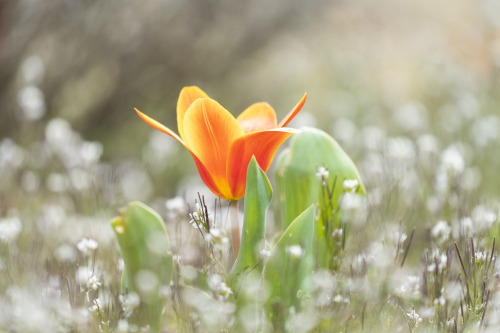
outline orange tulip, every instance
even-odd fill
[[[179,136],[163,125],[135,109],[137,113],[147,124],[169,135],[181,143],[192,154],[202,179],[208,188],[216,195],[228,200],[237,200],[243,197],[245,192],[247,167],[253,155],[262,169],[266,172],[279,146],[297,130],[285,127],[295,116],[300,110],[305,102],[307,95],[306,93],[300,101],[278,125],[274,109],[268,103],[254,103],[236,118],[216,101],[212,99],[198,87],[192,86],[182,88],[177,105],[177,117]]]

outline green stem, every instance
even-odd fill
[[[240,241],[239,218],[239,214],[238,201],[236,200],[232,200],[234,201],[230,201],[230,206],[229,204],[230,211],[231,229],[234,260],[237,258],[240,246]]]

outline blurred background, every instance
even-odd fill
[[[364,239],[384,242],[398,232],[417,230],[407,264],[417,266],[436,225],[446,230],[435,235],[455,238],[463,221],[494,236],[500,195],[500,4],[498,0],[341,0],[337,1],[317,0],[238,1],[226,0],[0,0],[0,307],[10,312],[0,313],[0,327],[22,331],[55,331],[51,310],[66,321],[68,311],[73,311],[72,320],[88,324],[87,300],[81,290],[80,267],[96,267],[103,287],[118,303],[120,269],[117,265],[120,255],[108,221],[123,204],[136,199],[152,205],[167,221],[174,253],[182,253],[184,263],[199,264],[200,235],[186,237],[177,228],[189,228],[185,202],[193,206],[197,191],[207,195],[207,203],[212,203],[215,197],[203,186],[190,155],[178,142],[146,125],[133,111],[134,106],[172,129],[177,130],[175,108],[181,87],[196,84],[236,116],[253,102],[265,101],[273,105],[280,120],[307,91],[309,98],[290,127],[315,126],[331,134],[356,162],[367,190],[368,207],[362,211],[353,256],[370,251]],[[98,248],[101,253],[92,264],[90,253]],[[32,314],[33,321],[24,321],[23,312]],[[57,302],[50,303],[52,293],[58,293]],[[272,164],[268,175],[273,178],[274,168]],[[490,248],[481,242],[477,248]]]
[[[137,188],[129,183],[131,194],[124,199],[147,199],[154,195],[172,196],[178,193],[183,177],[195,173],[195,167],[187,153],[176,142],[145,125],[133,112],[133,106],[176,130],[175,105],[180,88],[196,84],[236,115],[253,102],[266,101],[275,107],[279,118],[283,117],[306,91],[309,95],[305,108],[292,126],[316,126],[332,134],[358,160],[365,140],[373,141],[370,135],[418,137],[423,133],[435,135],[443,145],[459,140],[475,149],[497,140],[499,127],[500,5],[494,0],[468,1],[384,1],[366,0],[344,1],[282,1],[172,0],[134,1],[54,0],[49,2],[32,0],[4,1],[0,5],[0,139],[13,141],[41,165],[37,143],[65,129],[75,131],[83,140],[95,143],[87,149],[66,150],[68,154],[98,154],[92,157],[119,164],[113,172],[135,172]],[[487,160],[488,170],[480,170],[483,178],[493,176],[499,165],[498,157],[479,155]],[[47,180],[35,170],[44,166],[26,166],[37,181],[42,188]],[[480,182],[486,191],[497,190],[491,182]]]

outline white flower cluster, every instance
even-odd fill
[[[220,248],[223,249],[228,247],[230,243],[229,239],[226,235],[224,231],[220,229],[211,227],[209,234],[208,232],[205,237],[207,241]]]
[[[345,179],[343,183],[343,190],[346,192],[355,192],[357,189],[359,185],[359,183],[357,179]]]
[[[181,217],[187,213],[186,204],[183,198],[179,196],[175,197],[175,198],[167,200],[165,204],[167,211],[167,218],[171,220],[174,219]]]
[[[412,321],[415,327],[418,326],[419,323],[422,322],[422,319],[418,313],[417,314],[415,310],[414,307],[410,313],[407,313],[408,318]]]
[[[441,156],[441,163],[436,173],[435,186],[439,193],[446,193],[456,180],[464,173],[465,169],[465,160],[460,150],[455,146],[451,146],[444,150]]]
[[[22,229],[22,225],[20,220],[19,219],[15,217],[10,217],[12,218],[1,219],[0,222],[0,241],[7,243],[14,241],[18,236]]]
[[[129,317],[132,313],[135,308],[140,305],[140,298],[138,294],[133,292],[129,292],[128,294],[119,296],[120,303],[122,304],[122,308],[125,317]]]
[[[428,273],[429,272],[436,272],[436,268],[438,273],[442,272],[444,268],[446,268],[448,262],[448,258],[446,254],[444,253],[439,253],[439,251],[436,251],[430,258],[431,261],[427,268]]]
[[[233,293],[233,292],[222,279],[221,275],[215,274],[209,278],[209,286],[214,292],[220,301],[224,301],[228,299]]]
[[[431,232],[432,237],[439,243],[443,243],[444,242],[449,238],[451,232],[451,228],[446,221],[438,221],[432,229]]]
[[[326,186],[328,178],[329,178],[329,171],[324,167],[319,167],[317,172],[316,175],[316,176],[319,182],[320,180],[324,186]]]
[[[421,280],[420,276],[414,275],[408,275],[403,281],[400,286],[395,289],[395,291],[396,295],[401,296],[418,296],[420,292],[421,284]]]
[[[82,254],[87,255],[91,254],[94,251],[98,248],[98,242],[93,239],[88,238],[84,238],[77,244],[77,248]]]
[[[303,254],[303,250],[301,246],[299,245],[293,245],[286,248],[286,253],[292,258],[300,258]]]

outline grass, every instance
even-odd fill
[[[488,165],[474,165],[474,161],[483,161],[485,153],[499,148],[493,140],[480,151],[462,142],[453,143],[441,150],[436,146],[439,138],[426,134],[413,139],[409,137],[381,137],[377,143],[371,139],[376,131],[372,128],[361,131],[367,145],[346,147],[355,152],[367,190],[366,199],[343,203],[344,218],[351,230],[338,239],[346,242],[344,250],[338,253],[339,269],[314,271],[313,291],[301,295],[303,307],[284,309],[287,320],[279,327],[273,327],[262,311],[266,300],[266,286],[254,281],[244,290],[230,290],[227,278],[230,262],[228,234],[228,203],[201,196],[194,202],[186,202],[180,197],[170,200],[158,197],[148,201],[163,216],[171,239],[176,268],[172,284],[162,290],[168,297],[163,322],[164,332],[264,331],[283,330],[293,332],[343,332],[354,331],[435,332],[496,331],[499,327],[499,269],[496,261],[498,230],[496,197],[482,195],[490,179],[475,180],[478,170],[488,170]],[[120,284],[123,261],[109,223],[118,202],[124,202],[144,185],[151,184],[150,176],[139,160],[123,166],[100,161],[100,144],[85,141],[61,119],[49,122],[52,134],[25,147],[10,139],[3,139],[0,144],[1,168],[0,254],[0,329],[9,332],[131,332],[141,330],[126,322],[137,303],[133,295],[121,295]],[[269,229],[270,240],[279,230]],[[236,301],[235,294],[248,305]],[[271,213],[269,220],[271,227],[274,219]],[[137,185],[128,176],[139,180]]]

